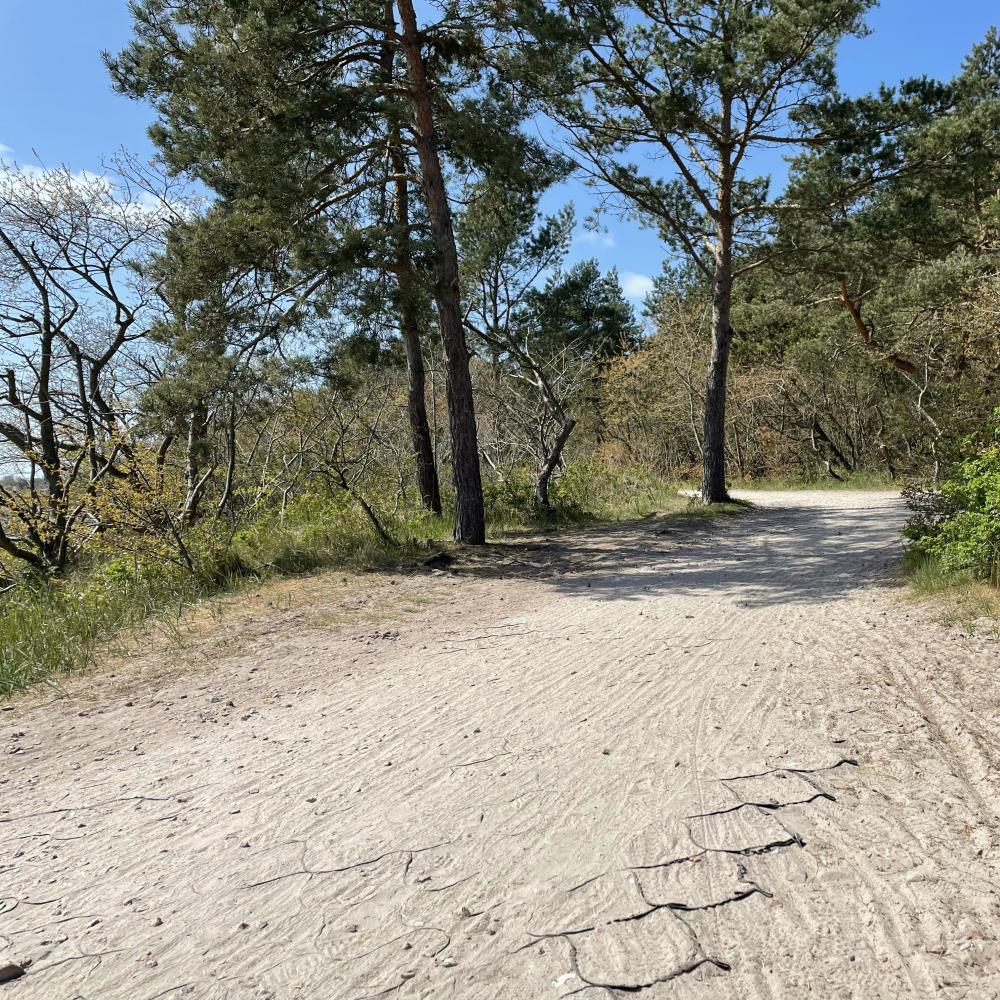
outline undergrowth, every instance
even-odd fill
[[[908,557],[908,573],[912,588],[919,596],[934,597],[950,619],[968,622],[979,619],[1000,620],[1000,414],[998,410],[995,426],[985,429],[982,440],[966,442],[968,454],[952,468],[944,481],[929,489],[914,485],[903,490],[911,515],[903,534],[912,542]]]
[[[125,639],[155,622],[178,618],[192,603],[259,581],[335,567],[358,570],[411,562],[450,542],[450,510],[439,517],[384,497],[373,506],[392,543],[382,540],[360,507],[343,494],[328,496],[311,494],[297,498],[282,510],[265,510],[237,524],[203,521],[185,540],[196,571],[139,552],[111,556],[79,566],[63,577],[27,577],[0,598],[0,699],[40,682],[54,683],[59,674],[86,668],[102,655],[119,652]],[[588,462],[571,463],[551,489],[552,512],[539,512],[533,505],[530,473],[517,474],[504,484],[487,484],[486,498],[491,537],[536,528],[607,523],[644,517],[654,512],[687,517],[712,517],[739,509],[734,505],[706,508],[678,495],[677,486],[640,469],[616,470]]]
[[[1000,630],[1000,590],[980,579],[970,570],[954,570],[945,565],[938,556],[912,548],[907,554],[905,565],[906,578],[912,593],[918,600],[931,602],[943,621],[948,624],[955,623],[970,627],[976,625],[994,632]]]

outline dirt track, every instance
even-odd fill
[[[0,987],[0,1000],[151,1000],[162,997],[347,1000],[371,997],[500,1000],[639,995],[651,998],[996,998],[1000,991],[1000,645],[937,626],[887,588],[886,568],[899,557],[900,505],[889,494],[795,494],[755,496],[764,508],[738,519],[666,532],[655,522],[569,536],[480,558],[451,573],[372,578],[360,599],[384,624],[323,620],[321,587],[308,609],[272,612],[209,635],[189,652],[196,669],[150,681],[149,673],[74,681],[71,700],[31,699],[0,715],[5,764],[0,782],[0,957],[32,960],[26,977]]]

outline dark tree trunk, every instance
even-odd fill
[[[713,302],[712,345],[706,390],[703,439],[703,474],[701,498],[705,505],[729,501],[726,485],[726,414],[728,366],[732,336],[731,311],[733,276],[733,240],[734,236],[733,189],[735,180],[731,145],[725,144],[720,149],[718,197],[716,219],[716,257],[712,288]],[[731,132],[732,102],[728,95],[724,95],[722,105],[723,134],[727,139]]]
[[[439,271],[435,295],[447,368],[448,405],[456,502],[455,540],[461,543],[485,544],[485,517],[472,384],[460,302],[458,257],[443,172],[436,141],[431,99],[414,8],[411,0],[397,0],[402,30],[402,47],[406,59],[409,89],[414,119],[416,145]]]
[[[55,421],[52,410],[50,390],[54,354],[53,349],[55,338],[46,319],[41,345],[41,362],[39,366],[38,388],[39,436],[43,475],[46,483],[49,521],[47,535],[40,538],[43,558],[48,567],[62,571],[68,562],[67,488],[64,480]]]
[[[818,418],[814,417],[811,429],[811,437],[813,444],[813,449],[818,455],[820,451],[817,441],[821,441],[829,447],[835,460],[848,472],[852,471],[854,467],[854,462],[847,459],[843,452],[820,424]],[[830,474],[835,478],[842,478],[835,474],[827,462]]]
[[[412,443],[415,457],[418,487],[424,507],[439,515],[442,510],[439,484],[430,429],[426,410],[425,389],[426,381],[417,310],[413,297],[412,280],[412,262],[409,243],[409,196],[405,159],[400,148],[396,145],[392,152],[393,170],[395,175],[396,239],[396,264],[399,289],[399,308],[400,327],[406,353],[408,376],[408,411]]]
[[[442,508],[439,483],[425,401],[425,368],[421,349],[419,329],[414,316],[407,316],[405,306],[401,313],[401,324],[408,369],[408,410],[412,442],[415,456],[418,488],[423,506],[436,514],[441,514]]]
[[[559,464],[565,446],[576,424],[575,420],[567,418],[562,425],[553,446],[541,467],[535,483],[535,502],[538,507],[545,510],[551,509],[549,497],[549,487],[552,475]]]
[[[226,438],[227,454],[226,473],[222,493],[216,508],[216,516],[221,517],[224,513],[232,498],[237,464],[236,406],[235,398],[230,401],[230,407],[226,429]]]
[[[158,496],[162,496],[164,486],[165,468],[167,456],[175,440],[175,435],[171,433],[166,435],[157,450],[156,457],[156,490]]]
[[[418,313],[413,297],[413,268],[410,244],[410,222],[408,164],[402,146],[398,127],[394,126],[389,139],[389,158],[393,175],[395,227],[395,264],[398,293],[397,305],[407,362],[408,380],[408,413],[418,488],[423,506],[437,515],[442,512],[439,482],[434,455],[433,442],[426,411],[426,380]],[[389,40],[395,33],[395,16],[393,0],[387,0],[385,7],[386,41],[382,56],[382,71],[384,82],[390,86],[393,81],[394,49]]]
[[[731,260],[725,260],[722,254],[713,285],[713,307],[712,346],[706,391],[703,437],[703,477],[701,495],[702,501],[707,504],[725,502],[730,499],[726,487],[726,463],[725,448],[727,380],[732,331],[730,319],[732,280]]]

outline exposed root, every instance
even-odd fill
[[[731,776],[718,779],[721,783],[762,777],[777,773],[787,773],[799,775],[806,775],[835,770],[843,766],[860,767],[858,761],[851,758],[842,758],[834,764],[829,766],[809,769],[805,768],[779,767],[773,768],[760,772]]]
[[[471,880],[476,877],[479,873],[477,872],[459,879],[446,885],[426,889],[423,891],[430,893],[434,893],[446,891]]]
[[[776,802],[742,801],[732,806],[686,817],[687,820],[692,820],[733,813],[749,807],[771,811],[775,811],[794,806],[809,804],[822,798],[832,802],[836,801],[834,796],[824,791],[820,791],[805,799],[781,803]]]
[[[706,965],[710,965],[726,972],[731,971],[731,966],[722,961],[703,954],[689,962],[682,965],[662,976],[637,984],[625,984],[599,981],[590,979],[580,970],[578,950],[572,941],[566,940],[570,953],[570,962],[573,972],[585,985],[562,995],[572,996],[593,988],[605,990],[612,998],[617,993],[636,994],[682,977],[689,974]]]
[[[648,905],[640,912],[599,923],[542,934],[530,933],[532,940],[515,950],[521,951],[547,939],[562,939],[569,948],[571,971],[584,985],[562,996],[574,996],[592,989],[599,990],[612,997],[622,994],[639,993],[691,973],[707,964],[726,972],[732,968],[725,962],[706,954],[693,927],[683,919],[682,914],[712,910],[743,902],[754,896],[773,898],[772,894],[750,878],[746,866],[741,862],[737,864],[737,880],[747,887],[726,898],[698,904],[681,901],[654,903],[647,899],[640,874],[685,864],[700,862],[709,854],[753,857],[794,847],[805,848],[804,838],[775,820],[788,836],[753,846],[724,848],[709,847],[698,842],[689,829],[689,835],[698,848],[697,853],[660,862],[633,865],[624,870],[631,873],[640,897]],[[578,940],[599,927],[639,922],[662,910],[671,911],[683,925],[694,943],[697,954],[691,961],[661,976],[642,983],[604,982],[587,976],[581,971]],[[843,758],[832,765],[815,769],[781,767],[751,774],[733,776],[719,780],[739,801],[734,805],[686,817],[690,821],[736,813],[745,809],[755,809],[772,817],[781,810],[795,806],[804,806],[820,800],[835,802],[835,798],[809,776],[847,766],[858,767],[857,760]],[[814,793],[806,798],[785,802],[744,800],[729,783],[778,773],[798,776],[813,789]],[[590,885],[609,874],[605,872],[582,881],[565,891],[572,893]]]

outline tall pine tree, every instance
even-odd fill
[[[526,71],[564,129],[583,169],[598,186],[615,196],[639,219],[657,229],[669,250],[687,257],[711,286],[713,311],[704,421],[702,500],[710,504],[727,499],[725,454],[727,375],[732,337],[731,308],[734,281],[767,261],[767,245],[782,198],[771,193],[769,176],[758,174],[761,153],[768,150],[793,151],[825,141],[809,113],[812,104],[835,88],[835,48],[843,37],[864,33],[863,17],[875,0],[666,0],[626,3],[611,0],[528,0],[520,6],[524,27],[536,45]]]
[[[171,167],[192,172],[217,193],[228,210],[238,212],[297,250],[299,264],[341,275],[373,266],[389,270],[397,277],[400,324],[410,363],[411,424],[425,502],[435,505],[436,486],[429,476],[429,437],[422,405],[422,363],[412,310],[413,285],[425,274],[437,308],[447,364],[449,417],[456,498],[456,539],[474,544],[485,541],[485,523],[468,354],[462,328],[457,252],[451,226],[447,164],[513,166],[527,147],[517,132],[518,112],[482,83],[488,71],[482,48],[493,25],[490,5],[450,5],[439,21],[421,28],[411,3],[376,0],[325,0],[294,5],[282,0],[179,0],[143,0],[133,5],[136,37],[124,51],[106,60],[118,88],[132,96],[153,101],[159,116],[152,135]],[[415,179],[423,195],[423,214],[411,211],[410,184]],[[416,266],[414,246],[429,246],[426,269]],[[418,216],[427,225],[426,242],[416,230]]]

